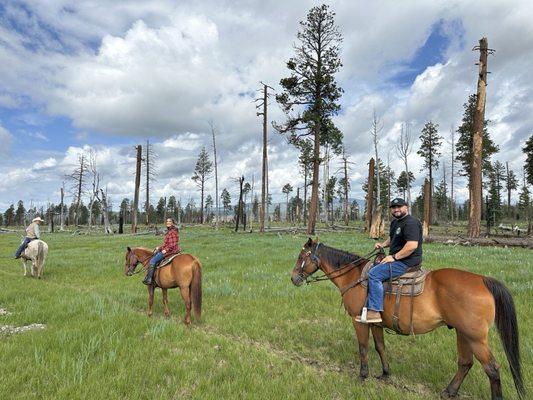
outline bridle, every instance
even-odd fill
[[[138,259],[132,248],[130,252],[135,258],[135,264],[131,263],[128,263],[128,273],[130,273],[129,277],[130,276],[134,275],[146,270],[145,265],[144,265],[146,261],[150,259],[152,255],[146,257],[145,259],[141,260]],[[144,268],[136,271],[136,269],[139,263],[141,263],[143,267]],[[128,262],[131,258],[131,256],[128,256]]]
[[[321,276],[312,276],[320,267],[320,259],[317,254],[318,249],[321,243],[317,243],[313,250],[308,250],[305,254],[306,258],[302,262],[298,273],[299,279],[304,280],[306,284],[309,284],[327,280],[332,280],[346,274],[363,263],[368,262],[370,257],[383,253],[383,249],[374,249],[366,255],[358,258],[343,266],[328,273],[324,272]],[[305,273],[304,267],[309,260],[316,265],[316,270],[309,274]],[[359,279],[351,288],[362,282],[364,280]],[[345,294],[346,290],[341,294]]]

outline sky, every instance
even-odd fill
[[[235,201],[238,188],[236,178],[243,174],[260,194],[262,139],[262,122],[254,106],[261,80],[280,92],[279,80],[289,75],[285,62],[293,55],[300,20],[304,20],[309,9],[322,3],[304,0],[294,1],[103,1],[0,1],[0,193],[0,212],[20,200],[37,205],[59,202],[60,188],[65,180],[68,202],[72,201],[70,184],[64,177],[73,171],[80,154],[94,151],[101,182],[116,209],[123,197],[134,198],[135,145],[150,142],[156,155],[157,178],[150,193],[153,204],[164,195],[199,202],[199,192],[191,177],[202,146],[212,153],[211,122],[216,132],[220,192],[226,187]],[[430,120],[439,125],[439,134],[444,137],[441,160],[449,180],[451,160],[451,130],[459,126],[468,96],[476,91],[479,53],[471,50],[484,35],[495,52],[489,59],[486,118],[490,120],[489,133],[501,151],[492,158],[508,164],[521,179],[525,155],[520,150],[533,131],[533,92],[529,75],[533,68],[533,3],[529,1],[353,1],[327,1],[343,36],[340,53],[343,65],[335,79],[344,90],[340,111],[333,121],[343,132],[346,152],[351,161],[350,179],[352,199],[365,197],[361,187],[367,174],[367,163],[374,153],[370,132],[373,110],[384,124],[379,134],[380,159],[388,160],[398,176],[403,167],[395,149],[402,123],[408,122],[416,139],[408,167],[415,173],[414,193],[418,192],[426,172],[421,170],[422,160],[416,153],[422,126]],[[269,168],[270,190],[274,201],[284,201],[283,185],[303,186],[295,149],[270,126],[269,133]],[[269,121],[284,122],[284,115],[272,97],[269,107]],[[466,200],[468,193],[464,179],[455,178],[457,200]],[[331,160],[330,172],[335,174],[340,167],[340,158]],[[207,191],[214,196],[214,178],[207,182]],[[444,174],[442,166],[434,175],[439,182]]]

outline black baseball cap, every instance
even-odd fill
[[[402,198],[396,198],[392,200],[389,207],[392,208],[390,207],[404,206],[408,205],[406,201]]]

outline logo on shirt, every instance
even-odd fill
[[[399,227],[397,228],[395,234],[396,232],[396,235],[400,234],[401,230],[401,227]]]

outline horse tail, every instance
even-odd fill
[[[518,326],[514,303],[512,296],[508,289],[500,282],[492,278],[484,277],[483,282],[494,298],[495,304],[495,323],[507,357],[514,382],[519,398],[522,399],[525,395],[525,390],[521,374],[521,370],[519,348],[519,337]]]
[[[193,276],[191,284],[191,288],[192,304],[196,320],[200,320],[201,316],[202,296],[202,266],[199,260],[195,258],[193,269]]]
[[[37,243],[37,253],[35,261],[37,267],[39,271],[44,261],[44,247],[43,242],[39,240]]]

